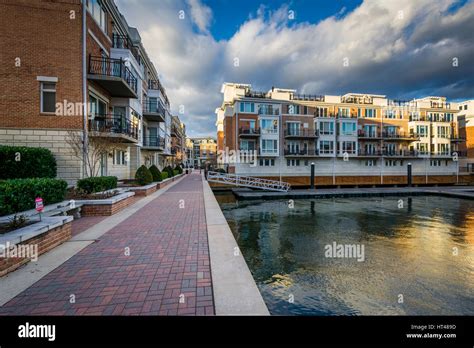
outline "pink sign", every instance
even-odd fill
[[[43,203],[43,199],[39,197],[38,196],[35,200],[35,207],[36,211],[40,212],[42,211],[44,207]]]

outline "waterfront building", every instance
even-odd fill
[[[464,172],[460,161],[466,154],[463,150],[464,139],[460,136],[457,116],[459,108],[442,97],[426,97],[408,101],[392,100],[385,95],[353,93],[342,95],[299,95],[296,90],[273,88],[267,92],[256,92],[248,84],[226,83],[222,85],[223,103],[216,110],[218,131],[223,130],[223,150],[255,151],[258,157],[257,163],[224,163],[225,167],[232,173],[286,181],[293,185],[310,185],[310,164],[315,163],[316,185],[402,185],[407,183],[407,164],[412,164],[414,184],[445,184],[472,181],[472,176]]]
[[[50,148],[56,158],[58,167],[58,176],[73,185],[77,179],[92,175],[116,175],[120,180],[133,177],[137,168],[142,164],[164,166],[171,155],[171,123],[170,102],[156,70],[145,49],[137,29],[129,26],[125,18],[112,0],[29,1],[25,0],[5,0],[0,3],[0,19],[4,26],[1,35],[4,50],[1,56],[0,77],[2,86],[9,87],[2,90],[2,104],[0,122],[0,144]],[[84,159],[85,153],[91,156],[97,148],[101,149],[96,172],[91,174]]]
[[[178,116],[172,116],[171,133],[171,152],[173,160],[173,165],[184,164],[186,160],[185,142],[186,138],[186,129],[185,124],[181,122]]]
[[[469,172],[474,172],[474,100],[468,100],[462,102],[456,103],[459,111],[457,115],[459,127],[459,132],[460,136],[466,140],[466,141],[459,145],[468,156],[461,158],[461,166]]]
[[[203,167],[207,164],[211,165],[215,167],[217,163],[217,142],[215,138],[211,137],[198,137],[190,139],[192,143],[192,150],[193,166]]]

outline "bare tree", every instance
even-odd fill
[[[100,167],[100,163],[103,155],[107,155],[115,149],[120,147],[119,144],[116,144],[107,139],[99,137],[88,137],[88,156],[86,156],[86,177],[94,177],[98,175]],[[75,131],[67,131],[66,143],[70,145],[74,155],[82,161],[84,157],[83,154],[83,133]]]

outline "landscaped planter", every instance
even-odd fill
[[[158,188],[158,183],[154,182],[156,183],[154,183],[147,185],[135,187],[131,187],[127,188],[129,190],[135,193],[136,196],[147,196],[155,192]]]
[[[135,194],[135,192],[124,192],[116,195],[112,197],[104,199],[88,200],[77,200],[76,203],[82,205],[81,212],[81,216],[109,216],[113,215],[133,203]]]
[[[71,223],[73,220],[73,216],[58,216],[56,217],[43,217],[42,221],[33,224],[2,235],[0,235],[0,277],[15,270],[24,264],[32,260],[36,261],[37,257],[63,243],[71,238]]]

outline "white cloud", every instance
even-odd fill
[[[455,94],[474,94],[472,76],[474,69],[471,63],[474,53],[474,44],[471,37],[474,30],[474,2],[470,1],[454,13],[446,14],[446,9],[454,2],[450,0],[432,0],[366,1],[350,13],[346,11],[341,19],[339,13],[316,24],[294,24],[288,19],[286,6],[272,12],[256,3],[255,10],[230,39],[216,41],[209,32],[213,11],[197,0],[147,0],[131,3],[126,0],[118,0],[118,6],[124,13],[130,24],[138,27],[149,55],[156,65],[170,98],[173,111],[177,113],[179,105],[185,105],[185,114],[180,116],[187,125],[187,132],[193,135],[216,135],[214,109],[221,103],[220,84],[225,81],[250,83],[257,89],[267,90],[273,86],[296,88],[302,93],[341,94],[352,91],[386,93],[393,97],[415,95],[417,90],[441,91],[449,97]],[[455,70],[451,63],[453,56],[459,57],[460,66]],[[191,15],[180,21],[177,13],[182,9]],[[343,58],[348,58],[349,67],[343,67]],[[234,58],[239,58],[239,67],[234,66]]]

